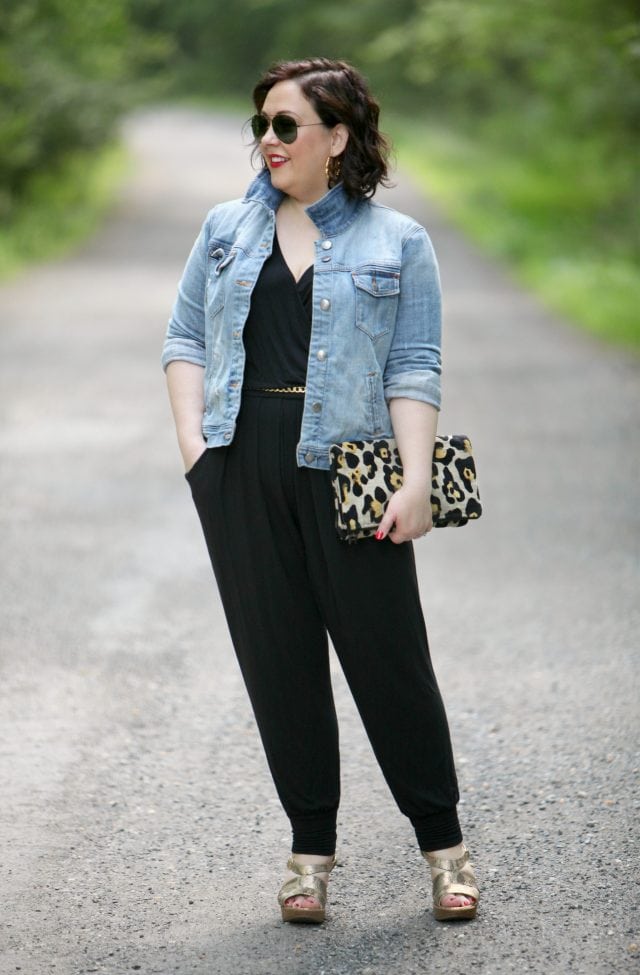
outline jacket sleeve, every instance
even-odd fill
[[[209,213],[194,244],[184,269],[169,321],[162,353],[162,366],[165,370],[171,361],[182,360],[205,366],[205,297],[207,274],[207,254],[210,217]]]
[[[399,301],[395,329],[383,376],[386,401],[403,396],[428,403],[439,409],[441,402],[441,293],[438,266],[431,242],[424,228],[416,226],[403,245]]]

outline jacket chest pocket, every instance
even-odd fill
[[[209,246],[206,292],[207,306],[212,317],[218,314],[224,305],[227,279],[226,270],[234,259],[237,253],[235,249],[227,244],[218,244],[214,242]]]
[[[373,267],[352,272],[356,293],[356,326],[374,339],[388,332],[394,327],[400,291],[400,271]]]

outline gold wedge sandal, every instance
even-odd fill
[[[453,860],[441,858],[431,853],[421,851],[423,856],[431,868],[439,871],[433,878],[433,907],[435,919],[440,921],[447,920],[471,919],[476,916],[479,894],[473,869],[469,862],[469,853],[465,846],[463,855]],[[463,907],[445,907],[441,905],[442,898],[448,895],[460,895],[473,898],[474,904]]]
[[[316,875],[322,873],[330,873],[336,864],[335,856],[325,863],[313,864],[302,864],[295,860],[292,854],[287,863],[287,869],[298,875],[284,882],[278,894],[278,902],[281,908],[283,921],[290,922],[323,923],[326,916],[327,882]],[[310,897],[316,899],[320,906],[315,908],[305,908],[285,905],[285,901],[296,896]]]

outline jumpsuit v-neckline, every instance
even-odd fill
[[[314,267],[309,265],[297,282],[282,253],[275,233],[272,252],[265,262],[252,295],[250,311],[244,328],[243,339],[246,357],[243,387],[249,390],[267,387],[300,386],[305,384],[311,329]]]

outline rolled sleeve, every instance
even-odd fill
[[[207,265],[207,255],[209,214],[194,244],[184,269],[168,325],[161,358],[164,371],[173,360],[182,360],[205,366],[205,300]]]
[[[441,401],[441,290],[437,262],[431,242],[424,228],[418,226],[403,244],[399,302],[394,334],[384,372],[385,400],[402,397],[423,401],[440,409]]]
[[[385,399],[389,401],[394,398],[406,398],[413,399],[428,403],[440,410],[441,402],[441,391],[440,376],[430,369],[423,371],[413,371],[396,375],[392,380],[385,385]]]

